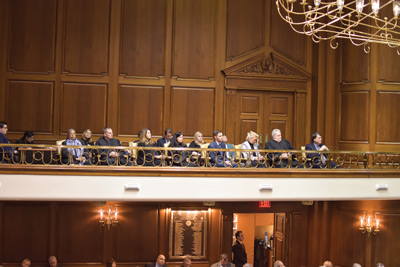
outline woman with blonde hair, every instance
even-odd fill
[[[194,140],[190,143],[189,147],[192,148],[201,148],[201,145],[204,144],[203,139],[203,134],[199,131],[197,131],[194,135]],[[191,162],[195,163],[198,166],[200,166],[201,162],[201,151],[192,151],[190,157]]]
[[[262,168],[266,167],[266,163],[264,158],[259,151],[253,151],[255,152],[247,151],[243,151],[242,154],[242,158],[247,160],[246,161],[246,166],[257,167]],[[247,133],[246,141],[242,143],[241,148],[242,149],[251,150],[255,150],[259,149],[257,141],[258,141],[259,137],[259,135],[255,132],[251,131]]]
[[[82,136],[80,140],[82,145],[87,146],[92,146],[94,145],[94,141],[92,139],[92,133],[90,129],[87,129],[83,131]]]

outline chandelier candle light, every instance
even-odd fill
[[[330,41],[330,46],[334,49],[338,47],[337,38],[348,39],[356,46],[363,46],[366,53],[370,52],[370,43],[374,43],[385,44],[392,48],[396,49],[400,56],[400,28],[398,24],[398,18],[400,11],[400,0],[385,0],[380,2],[380,0],[339,0],[324,2],[320,0],[313,0],[313,3],[308,3],[307,0],[289,0],[277,0],[276,2],[278,13],[291,27],[296,32],[310,36],[314,42],[318,43],[322,40]]]
[[[379,233],[379,224],[380,220],[376,218],[372,219],[370,215],[366,218],[365,216],[360,218],[360,225],[359,229],[362,233],[366,233],[367,231],[367,235],[370,236],[371,233],[376,234],[378,231]]]
[[[114,205],[113,209],[110,205],[105,215],[103,209],[100,209],[100,216],[99,223],[103,226],[107,225],[107,226],[109,230],[111,226],[116,226],[118,223],[118,212],[116,207]]]

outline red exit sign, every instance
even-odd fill
[[[271,207],[271,201],[259,201],[259,207],[262,208],[267,208]]]

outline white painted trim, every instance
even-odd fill
[[[17,200],[98,201],[220,201],[243,201],[276,200],[282,201],[289,200],[293,201],[304,200],[349,200],[372,199],[400,199],[400,177],[394,178],[386,178],[382,177],[374,178],[311,178],[303,177],[293,178],[221,177],[171,177],[149,176],[145,177],[125,176],[88,176],[66,175],[34,175],[0,174],[0,200]],[[134,190],[126,190],[126,184],[134,184],[139,188]],[[377,190],[377,184],[387,184],[387,190]],[[261,185],[271,185],[273,190],[260,190]]]

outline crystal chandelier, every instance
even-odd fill
[[[363,46],[366,53],[370,52],[370,43],[376,43],[385,44],[392,48],[397,49],[397,52],[400,56],[400,28],[398,24],[398,18],[400,11],[400,0],[388,0],[380,2],[380,0],[371,0],[368,3],[363,0],[357,0],[346,2],[346,0],[340,0],[325,2],[318,0],[313,0],[312,4],[308,3],[307,0],[300,0],[297,4],[295,0],[277,0],[276,3],[279,15],[288,23],[295,32],[311,36],[313,41],[317,43],[323,40],[329,41],[332,48],[338,48],[337,38],[348,39],[356,46]]]

